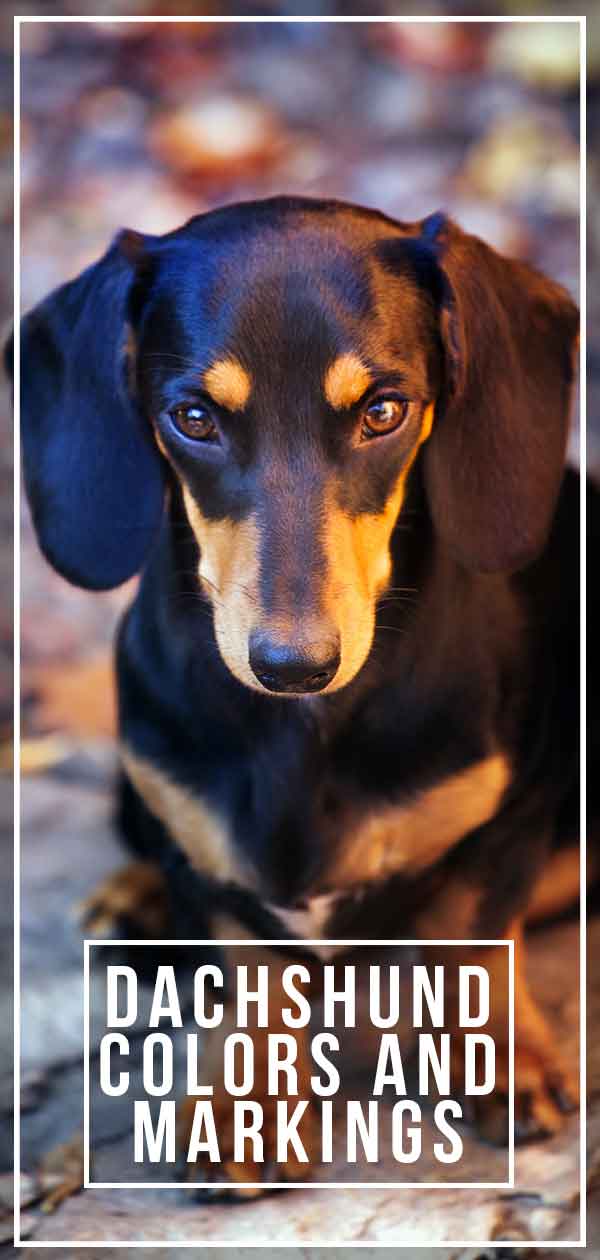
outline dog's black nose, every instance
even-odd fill
[[[329,635],[320,642],[311,642],[310,649],[277,640],[266,633],[258,631],[251,635],[249,646],[249,663],[256,677],[267,690],[279,693],[313,693],[323,690],[334,677],[340,665],[340,651],[339,638]]]

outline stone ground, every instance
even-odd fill
[[[455,1240],[463,1244],[488,1240],[570,1240],[578,1235],[578,1117],[570,1119],[563,1134],[547,1142],[518,1151],[514,1191],[418,1189],[292,1189],[245,1204],[202,1204],[187,1190],[87,1190],[65,1201],[53,1214],[45,1214],[39,1206],[39,1170],[45,1154],[81,1130],[83,1085],[82,1048],[82,936],[73,912],[76,902],[123,859],[111,822],[112,745],[88,742],[86,748],[48,773],[30,775],[24,780],[22,915],[22,1164],[24,1172],[24,1234],[36,1241],[161,1241],[168,1256],[178,1255],[177,1243],[226,1241],[237,1247],[259,1241],[272,1245],[288,1242],[310,1249],[315,1243],[405,1243],[407,1247]],[[577,1063],[578,927],[568,919],[531,934],[529,957],[531,981],[571,1062]],[[130,1137],[128,1117],[114,1102],[95,1103],[93,1113],[96,1144],[92,1178],[114,1180],[126,1177]],[[600,1053],[592,1038],[590,1050],[590,1112],[588,1130],[591,1223],[600,1246],[600,1198],[593,1191],[600,1179]],[[491,1150],[466,1131],[461,1180],[501,1180],[505,1175],[503,1154]],[[2,1166],[9,1167],[10,1080],[1,1079],[0,1103],[6,1122],[0,1135]],[[597,981],[590,995],[590,1023],[596,1027],[600,1011],[600,985]],[[345,1046],[360,1082],[361,1044]],[[590,934],[592,956],[600,944],[600,918],[592,918]],[[432,1165],[423,1169],[424,1180],[444,1180],[444,1170]],[[104,1002],[100,984],[92,985],[92,1015]],[[3,936],[8,935],[8,882],[3,897]],[[431,1252],[443,1260],[460,1255],[465,1247]],[[397,1179],[397,1172],[377,1167],[377,1179]],[[173,1180],[173,1172],[158,1168],[155,1177]],[[62,1256],[76,1255],[65,1245]],[[325,1179],[336,1179],[335,1166]],[[10,1037],[7,1023],[1,1037]],[[369,1176],[358,1169],[357,1179]]]

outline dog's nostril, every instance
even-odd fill
[[[261,632],[256,632],[251,636],[249,648],[249,661],[256,678],[267,690],[280,693],[290,692],[297,693],[317,692],[324,689],[336,674],[340,663],[339,639],[331,635],[319,643],[311,642],[310,651],[291,644],[282,643]]]

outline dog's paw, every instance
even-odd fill
[[[124,935],[135,937],[160,938],[166,936],[169,918],[169,906],[166,885],[161,870],[152,862],[136,861],[118,870],[99,885],[90,896],[77,906],[77,915],[85,930],[98,937],[118,937]]]
[[[252,1199],[270,1192],[271,1183],[278,1182],[283,1189],[286,1182],[303,1181],[310,1179],[314,1161],[314,1128],[310,1102],[298,1125],[297,1132],[308,1157],[308,1162],[302,1161],[291,1151],[285,1164],[276,1160],[276,1099],[267,1097],[259,1099],[253,1093],[253,1101],[260,1101],[263,1109],[263,1160],[238,1162],[234,1158],[233,1099],[222,1090],[215,1087],[212,1104],[221,1162],[211,1162],[205,1154],[193,1162],[187,1162],[186,1156],[193,1122],[196,1099],[187,1097],[180,1106],[178,1120],[178,1140],[182,1159],[186,1164],[186,1173],[188,1181],[204,1183],[197,1188],[197,1197],[207,1201],[221,1199],[234,1201]]]
[[[552,1136],[560,1131],[569,1115],[578,1108],[578,1084],[575,1074],[565,1065],[548,1034],[533,1040],[521,1038],[516,1034],[514,1068],[515,1092],[514,1120],[515,1124],[515,1142],[520,1144]],[[467,1099],[469,1115],[482,1138],[495,1145],[507,1145],[509,1135],[509,1058],[508,1047],[496,1042],[496,1084],[492,1094]]]

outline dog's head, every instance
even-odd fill
[[[481,571],[510,571],[526,565],[544,544],[562,475],[577,323],[576,310],[565,292],[521,263],[507,260],[439,214],[410,225],[339,203],[280,198],[213,211],[158,239],[124,231],[101,261],[50,296],[23,321],[22,424],[26,481],[41,546],[52,564],[71,581],[96,589],[116,586],[142,567],[160,522],[166,485],[181,498],[198,547],[198,581],[213,605],[216,636],[222,657],[237,678],[258,690],[285,692],[335,691],[356,676],[371,650],[377,602],[391,576],[390,546],[413,462],[420,458],[436,535],[464,566]]]

